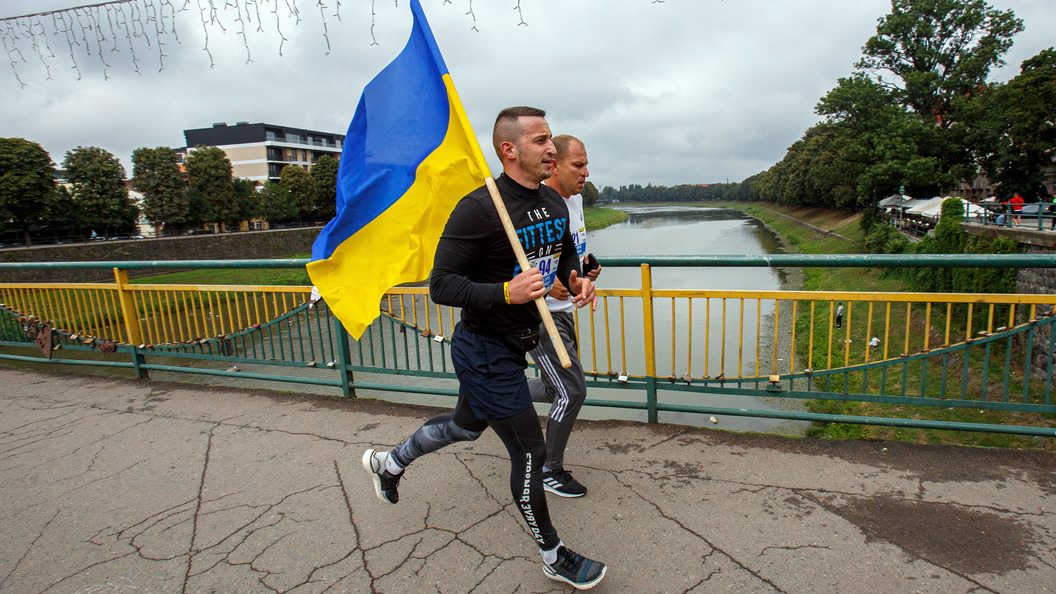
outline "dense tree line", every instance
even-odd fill
[[[0,138],[0,232],[10,227],[18,231],[24,244],[32,245],[32,230],[47,230],[51,235],[75,233],[86,234],[97,229],[103,233],[126,232],[133,227],[139,214],[138,208],[132,201],[125,186],[125,169],[111,153],[97,147],[78,147],[66,152],[62,165],[67,182],[64,186],[57,183],[57,169],[49,154],[37,143],[20,138]]]
[[[995,10],[982,0],[893,0],[891,13],[879,20],[875,36],[866,41],[854,74],[842,80],[819,101],[815,111],[825,119],[805,132],[776,165],[737,184],[662,187],[634,185],[602,189],[601,200],[640,201],[751,200],[858,210],[874,215],[876,202],[903,189],[907,195],[923,197],[951,194],[983,174],[990,180],[999,199],[1006,199],[1019,192],[1027,201],[1050,200],[1043,182],[1043,167],[1052,163],[1056,148],[1056,52],[1051,47],[1022,63],[1020,74],[1003,84],[986,82],[992,69],[999,65],[1023,24],[1012,12]]]
[[[78,147],[66,153],[60,172],[66,183],[59,184],[60,173],[51,157],[39,144],[22,138],[0,138],[0,231],[16,230],[25,246],[32,244],[32,231],[40,236],[69,237],[96,235],[130,234],[141,215],[157,229],[160,236],[212,224],[238,228],[241,222],[262,219],[272,224],[294,221],[325,221],[335,216],[337,160],[323,155],[308,172],[294,165],[283,168],[279,182],[268,181],[259,189],[253,181],[232,176],[232,165],[224,152],[216,147],[197,147],[188,153],[182,172],[176,151],[170,147],[138,148],[132,153],[132,180],[126,180],[126,171],[117,158],[99,147]],[[144,195],[141,205],[133,202],[128,191],[129,186]]]
[[[635,202],[696,201],[749,200],[753,199],[746,194],[746,186],[742,183],[727,183],[723,184],[701,184],[697,185],[689,184],[673,186],[631,184],[617,188],[605,185],[599,194],[599,199],[602,203],[631,201]]]

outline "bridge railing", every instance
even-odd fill
[[[667,411],[1051,435],[1056,405],[1052,401],[1055,295],[942,294],[674,289],[654,286],[655,267],[1056,267],[1056,257],[1032,255],[973,256],[777,255],[608,258],[606,268],[632,267],[641,270],[638,286],[599,289],[598,310],[580,309],[576,314],[582,361],[592,393],[587,405],[644,410],[651,422]],[[141,377],[153,370],[332,386],[349,396],[368,389],[454,396],[457,392],[446,342],[458,318],[457,310],[432,303],[423,287],[395,287],[381,303],[384,313],[358,342],[349,338],[323,302],[312,302],[311,286],[181,285],[129,283],[127,271],[136,268],[303,268],[305,260],[0,264],[0,270],[26,268],[113,268],[114,283],[0,283],[0,359],[128,368]],[[853,418],[809,412],[796,403],[806,400],[852,400],[893,404],[1023,411],[1047,420],[1043,426],[1030,427],[871,417]],[[744,397],[744,407],[718,407],[710,402],[715,394]],[[759,406],[759,397],[782,400],[789,406]]]

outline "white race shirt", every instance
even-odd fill
[[[586,235],[585,222],[581,195],[577,194],[564,200],[569,212],[569,228],[574,241],[581,268],[583,258],[586,253]],[[571,296],[565,300],[558,300],[547,295],[545,300],[549,310],[553,312],[574,311],[575,307],[571,302]],[[577,269],[577,276],[581,273]]]

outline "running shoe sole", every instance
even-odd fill
[[[565,498],[576,498],[585,496],[586,493],[569,493],[561,491],[549,485],[544,483],[544,487],[545,491]]]
[[[602,580],[607,570],[607,566],[603,567],[600,574],[591,581],[582,583],[576,583],[553,571],[545,562],[543,566],[544,573],[551,579],[569,584],[575,588],[581,590],[590,589]]]
[[[377,497],[384,503],[392,504],[384,494],[380,480],[379,472],[373,468],[373,457],[376,452],[376,449],[367,449],[362,458],[362,463],[364,468],[371,476]]]

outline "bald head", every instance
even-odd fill
[[[589,175],[587,154],[583,142],[571,135],[563,134],[552,137],[556,152],[551,176],[545,183],[566,198],[581,193]]]
[[[560,161],[566,158],[572,145],[575,144],[582,148],[585,145],[577,138],[571,135],[566,134],[562,134],[553,137],[553,141],[555,146],[556,152],[555,158]]]

